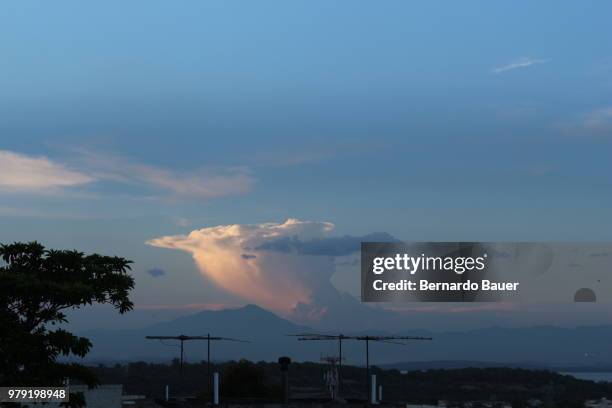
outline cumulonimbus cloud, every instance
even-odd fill
[[[492,71],[493,73],[498,74],[512,70],[530,67],[530,66],[547,63],[549,61],[545,59],[541,59],[526,57],[521,57],[521,58],[499,67],[494,68]]]
[[[247,300],[281,313],[288,313],[299,303],[310,303],[314,291],[320,282],[328,281],[334,268],[328,259],[303,259],[307,257],[273,251],[268,251],[256,249],[265,243],[279,238],[295,236],[304,239],[322,238],[334,228],[333,224],[322,222],[310,222],[290,219],[283,223],[269,223],[250,225],[225,225],[194,230],[187,235],[166,236],[147,241],[151,246],[183,250],[191,254],[200,271],[218,286]]]
[[[149,240],[148,244],[156,247],[182,250],[191,254],[200,272],[221,288],[245,300],[285,315],[293,314],[298,310],[306,310],[310,316],[320,316],[330,304],[337,304],[340,295],[330,280],[335,271],[335,257],[354,253],[359,250],[359,243],[363,240],[387,240],[393,238],[387,234],[373,234],[362,237],[347,236],[330,237],[335,225],[326,222],[302,221],[295,219],[289,219],[283,223],[268,223],[249,225],[224,225],[195,230],[186,235],[167,236]]]

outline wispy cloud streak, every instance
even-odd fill
[[[543,64],[549,61],[545,59],[539,59],[527,57],[521,57],[521,58],[502,66],[494,68],[492,71],[495,74],[500,74],[509,71],[518,69],[525,68],[535,65]]]
[[[247,193],[255,182],[247,167],[230,167],[210,169],[176,170],[142,163],[132,159],[112,154],[98,154],[79,150],[70,162],[72,166],[43,156],[34,156],[8,151],[0,150],[0,192],[35,193],[62,193],[69,189],[82,188],[95,183],[105,182],[115,184],[126,184],[135,187],[135,194],[158,195],[168,197],[192,198],[205,200],[225,196]]]

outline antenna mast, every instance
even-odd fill
[[[366,345],[366,382],[368,402],[371,401],[370,373],[369,350],[369,345],[370,341],[401,345],[408,345],[401,341],[418,340],[432,340],[432,337],[408,336],[375,336],[371,335],[351,336],[346,336],[342,334],[333,335],[310,333],[301,333],[303,334],[290,335],[298,338],[299,341],[311,341],[338,340],[339,344],[339,359],[338,382],[338,387],[340,392],[342,385],[341,367],[342,361],[342,340],[350,340],[365,341]]]
[[[144,338],[151,340],[180,340],[180,375],[182,380],[183,374],[184,352],[184,341],[204,340],[207,341],[207,390],[210,395],[211,379],[211,372],[210,374],[211,366],[211,341],[227,341],[248,343],[248,341],[225,337],[211,336],[209,333],[205,336],[187,336],[182,334],[178,336],[147,336]]]

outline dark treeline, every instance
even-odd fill
[[[473,368],[414,371],[403,373],[397,370],[384,370],[373,366],[372,373],[377,375],[378,381],[383,387],[383,396],[386,401],[420,403],[434,403],[440,400],[461,401],[507,401],[518,407],[524,406],[529,399],[540,399],[545,405],[573,407],[582,406],[584,400],[605,397],[612,398],[612,384],[586,381],[548,371],[511,368]],[[165,385],[169,384],[172,394],[187,394],[207,397],[207,363],[184,363],[182,380],[179,363],[176,359],[170,364],[160,364],[140,362],[109,366],[99,365],[93,369],[103,383],[122,383],[126,392],[161,398],[164,394]],[[243,360],[212,364],[212,372],[219,371],[221,378],[221,395],[225,397],[257,398],[271,400],[280,399],[280,369],[277,363],[260,362],[256,363]],[[292,389],[324,387],[323,375],[327,368],[326,364],[312,363],[291,363],[290,368],[290,381]],[[342,369],[344,397],[359,399],[366,398],[366,376],[364,367],[346,366]]]

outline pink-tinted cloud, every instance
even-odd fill
[[[95,179],[87,173],[68,168],[69,167],[43,156],[31,156],[8,151],[4,151],[0,150],[0,190],[8,191],[46,193],[60,190],[65,188],[79,186],[93,182]]]
[[[334,228],[333,224],[322,222],[312,222],[290,219],[283,223],[269,223],[250,225],[225,225],[195,230],[187,235],[167,236],[151,240],[147,243],[156,247],[182,250],[191,254],[201,273],[221,288],[240,297],[246,301],[252,302],[285,315],[291,313],[298,304],[311,304],[316,293],[323,293],[331,287],[330,279],[335,267],[333,258],[327,256],[307,255],[260,249],[265,243],[274,241],[284,237],[296,237],[303,240],[309,240],[324,237]]]

